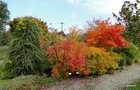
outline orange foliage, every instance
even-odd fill
[[[72,72],[73,73],[78,71],[82,71],[80,70],[84,68],[83,67],[85,64],[86,58],[85,60],[84,50],[83,52],[85,45],[86,44],[75,42],[77,41],[71,40],[66,40],[64,41],[60,41],[56,42],[53,46],[49,47],[50,48],[46,51],[46,55],[48,55],[50,64],[52,65],[53,71],[53,75],[57,77],[68,77],[68,72]]]
[[[95,22],[97,26],[97,27],[93,29],[88,31],[87,34],[86,42],[91,46],[99,47],[107,49],[111,47],[119,48],[120,47],[126,47],[129,43],[125,40],[123,36],[120,35],[125,31],[125,30],[124,26],[120,25],[111,25],[111,23],[107,20],[104,21],[96,20],[96,22]]]

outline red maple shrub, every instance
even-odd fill
[[[50,46],[46,52],[46,54],[49,58],[49,61],[52,67],[52,70],[53,76],[62,78],[65,77],[65,78],[69,76],[69,73],[81,72],[84,68],[85,63],[86,61],[84,53],[84,49],[85,45],[84,43],[79,43],[74,40],[66,40],[64,41],[60,41],[56,42],[53,46]]]
[[[96,47],[108,49],[108,48],[113,47],[117,48],[124,47],[128,47],[126,46],[130,43],[129,42],[128,43],[122,35],[121,35],[125,30],[124,26],[120,25],[112,25],[109,21],[109,20],[102,21],[98,20],[97,21],[96,19],[95,24],[98,26],[92,29],[93,30],[88,30],[86,40],[85,39],[86,43],[88,43],[89,46],[94,46]]]

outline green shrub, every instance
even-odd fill
[[[137,48],[134,44],[130,44],[127,48],[121,48],[113,49],[113,51],[119,54],[122,58],[122,60],[120,60],[119,65],[121,66],[130,65],[138,59],[139,56],[140,58],[140,51],[138,50],[138,46]]]
[[[14,39],[10,48],[10,54],[9,56],[12,63],[12,72],[16,74],[17,75],[28,74],[32,74],[39,73],[41,70],[41,61],[43,60],[43,56],[42,52],[40,48],[39,36],[39,32],[40,28],[32,21],[30,20],[26,20],[22,19],[18,21],[17,22],[14,27],[14,28],[11,28],[11,29],[13,32],[12,33]],[[10,27],[12,27],[11,25]],[[11,23],[12,25],[12,22]],[[12,29],[13,29],[15,30],[13,30]]]
[[[45,39],[45,43],[46,41],[47,43],[46,42],[44,48],[45,46],[45,51],[46,49],[47,48],[55,43],[55,42],[60,41],[66,40],[66,37],[65,37],[61,35],[59,35],[57,31],[55,31],[47,33],[47,35]]]
[[[0,46],[8,45],[10,41],[10,32],[6,31],[2,31],[1,33],[0,31]]]
[[[12,72],[12,62],[9,60],[5,60],[3,64],[0,65],[0,79],[5,79],[12,78],[16,76],[14,73],[10,73]]]
[[[8,59],[9,47],[7,46],[0,46],[0,61],[5,60],[7,60]]]

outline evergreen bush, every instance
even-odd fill
[[[119,54],[120,54],[120,55],[122,58],[122,60],[120,60],[119,65],[121,66],[130,65],[137,60],[140,56],[140,52],[137,46],[132,43],[133,44],[131,44],[126,48],[119,48],[112,50],[115,52]]]
[[[15,75],[19,75],[24,74],[24,75],[28,74],[32,74],[39,73],[41,70],[41,60],[43,60],[43,56],[42,52],[40,48],[39,36],[39,32],[40,28],[37,25],[37,24],[30,20],[26,20],[22,19],[20,20],[15,24],[14,29],[12,33],[14,39],[10,48],[10,56],[9,54],[10,59],[12,62],[12,69],[13,67],[12,72],[15,73],[17,74]],[[12,21],[11,24],[9,25],[12,25]],[[13,29],[12,27],[11,29]]]

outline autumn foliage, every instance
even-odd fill
[[[61,78],[64,77],[69,77],[69,73],[75,74],[73,73],[79,72],[79,75],[99,75],[108,73],[112,73],[118,66],[118,63],[121,59],[121,57],[117,54],[113,52],[109,52],[105,49],[109,49],[111,47],[119,48],[122,47],[127,47],[128,43],[129,44],[121,35],[125,30],[125,28],[121,25],[110,25],[112,24],[108,22],[110,21],[96,21],[96,24],[97,26],[91,30],[90,30],[87,32],[86,43],[82,42],[78,42],[77,38],[78,34],[77,32],[73,34],[73,32],[70,32],[73,38],[62,41],[58,41],[53,45],[48,48],[45,53],[48,56],[49,60],[50,65],[51,63],[52,72],[53,76]]]
[[[85,68],[91,71],[93,73],[91,74],[98,75],[109,73],[112,73],[118,66],[118,62],[121,58],[120,56],[115,53],[111,52],[108,52],[104,49],[93,47],[87,47],[86,49],[85,47],[86,62]]]
[[[99,75],[103,74],[108,73],[115,70],[118,66],[118,62],[120,59],[120,55],[119,57],[116,53],[110,52],[108,52],[104,49],[93,47],[88,47],[85,43],[74,41],[76,40],[71,39],[71,40],[60,41],[56,42],[52,47],[51,45],[47,51],[46,50],[46,54],[49,58],[49,61],[52,67],[52,70],[53,76],[60,78],[66,77],[65,78],[69,77],[69,73],[76,74],[74,73],[79,72],[79,75],[93,75],[97,74]]]
[[[84,34],[82,33],[82,29],[81,31],[77,26],[73,26],[69,28],[69,38],[73,39],[79,42],[83,40]]]
[[[44,72],[58,78],[67,78],[71,75],[76,75],[76,74],[81,76],[94,75],[100,75],[114,72],[114,70],[118,68],[119,63],[123,57],[120,57],[117,53],[109,51],[110,49],[108,48],[113,47],[115,47],[111,49],[119,49],[126,50],[129,52],[129,48],[123,49],[129,45],[129,41],[128,43],[121,34],[125,31],[125,28],[121,25],[112,25],[108,20],[104,21],[97,20],[96,23],[96,27],[92,28],[85,33],[81,33],[77,26],[70,28],[70,33],[67,35],[64,34],[64,32],[56,32],[58,31],[51,32],[47,32],[45,33],[38,31],[37,36],[38,34],[37,40],[38,38],[38,47],[39,51],[37,52],[43,52],[40,54],[41,53],[37,54],[41,56],[42,57],[37,57],[38,59],[42,58],[43,63],[39,63],[41,68],[40,71]],[[26,26],[26,30],[32,32],[34,31],[28,30],[28,25]],[[35,71],[36,69],[37,65],[36,67],[35,65]],[[20,37],[23,34],[21,33]],[[124,55],[126,53],[127,52],[125,51]],[[35,49],[31,51],[33,52]],[[47,72],[49,70],[50,73]],[[29,35],[27,36],[30,36],[30,32]],[[37,29],[40,30],[40,28]],[[14,29],[13,32],[15,32]],[[85,38],[85,43],[84,41]],[[44,53],[43,55],[41,54]]]
[[[83,43],[79,43],[73,40],[67,40],[63,41],[60,41],[56,42],[53,46],[49,47],[50,48],[46,51],[46,55],[48,55],[50,64],[52,65],[52,67],[53,71],[52,69],[53,76],[60,77],[66,77],[70,76],[68,75],[71,71],[73,73],[77,71],[81,71],[82,70],[84,65],[85,65],[86,59],[83,51],[85,46]]]
[[[88,31],[87,33],[86,42],[91,46],[99,47],[101,48],[105,48],[107,49],[111,47],[119,48],[121,47],[125,47],[129,44],[124,38],[121,34],[125,31],[125,30],[124,26],[120,25],[111,25],[111,22],[110,24],[109,20],[102,21],[98,20],[97,21],[96,19],[95,24],[98,26],[93,29]]]
[[[65,34],[65,33],[54,28],[49,26],[49,28],[45,22],[33,17],[28,16],[26,17],[16,18],[12,21],[9,22],[10,30],[11,35],[12,39],[11,45],[9,50],[8,67],[7,66],[7,62],[2,65],[2,70],[0,70],[0,75],[4,78],[12,78],[16,76],[23,75],[35,74],[51,76],[59,78],[67,78],[71,76],[95,76],[109,73],[113,73],[117,68],[122,66],[129,65],[137,61],[140,56],[139,49],[133,43],[126,41],[123,36],[128,37],[131,30],[126,31],[126,28],[129,29],[127,25],[124,26],[120,24],[113,24],[108,20],[97,20],[89,21],[87,26],[86,31],[84,31],[76,26],[69,27],[69,33]],[[133,32],[135,29],[136,23],[130,22]],[[136,33],[140,34],[135,31],[130,34]],[[128,40],[132,38],[126,38]]]

